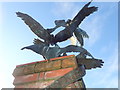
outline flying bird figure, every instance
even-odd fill
[[[72,38],[76,39],[74,38],[76,37],[80,44],[82,47],[84,45],[84,41],[83,38],[89,38],[88,34],[83,30],[82,29],[78,27],[78,28],[73,31],[75,32],[73,32],[75,36],[75,37]],[[50,32],[52,32],[59,27],[67,27],[70,21],[71,23],[71,20],[69,19],[65,22],[65,20],[55,20],[55,22],[56,26],[53,28],[49,29]],[[70,40],[72,40],[71,38]]]
[[[49,45],[51,44],[52,45],[56,44],[57,42],[61,42],[66,40],[73,36],[73,33],[83,20],[88,16],[94,12],[97,11],[97,7],[93,6],[91,7],[87,7],[89,6],[91,2],[90,2],[86,4],[78,13],[73,19],[73,20],[70,21],[65,24],[63,19],[63,21],[60,22],[62,22],[62,26],[66,25],[64,26],[66,26],[65,29],[59,32],[55,35],[52,35],[51,32],[53,32],[56,28],[60,27],[59,22],[57,21],[55,21],[56,27],[51,30],[47,29],[44,29],[43,26],[30,16],[26,14],[20,12],[16,12],[17,16],[21,18],[29,27],[39,38],[43,39],[46,44]]]

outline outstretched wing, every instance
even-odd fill
[[[94,58],[87,50],[79,46],[72,45],[68,45],[68,46],[64,48],[59,48],[61,49],[59,54],[70,52],[79,52],[83,54],[84,56],[84,54],[89,56],[93,58]]]
[[[78,13],[73,19],[70,23],[66,28],[55,35],[55,42],[61,42],[66,40],[72,36],[74,31],[75,29],[76,31],[76,29],[83,20],[88,16],[94,12],[97,11],[97,7],[93,6],[94,7],[87,7],[89,6],[91,2],[90,2],[86,4]]]
[[[83,48],[78,46],[72,45],[68,45],[67,47],[61,48],[61,53],[72,52],[85,52],[88,51]]]
[[[85,68],[88,69],[97,68],[101,68],[102,67],[104,62],[102,60],[96,59],[86,59],[80,58],[78,59],[77,57],[77,61],[80,65],[81,64],[85,65]]]
[[[63,53],[72,52],[80,52],[81,55],[89,56],[93,58],[94,60],[94,57],[89,53],[91,52],[88,52],[85,48],[78,46],[73,45],[69,45],[63,48],[59,48],[61,49],[59,53],[59,55]],[[77,57],[79,57],[78,55]]]
[[[17,16],[21,18],[29,27],[37,36],[46,41],[48,41],[49,40],[51,36],[50,35],[47,31],[47,30],[44,29],[40,23],[39,23],[30,16],[26,14],[20,12],[16,12]]]
[[[89,38],[89,36],[85,31],[80,28],[77,29],[80,34],[81,34],[83,38]]]
[[[83,38],[89,38],[88,34],[83,30],[79,28],[77,28],[74,32],[75,35],[77,39],[81,45],[82,47],[84,45],[84,41]]]
[[[36,44],[24,47],[20,50],[22,50],[26,49],[31,50],[36,53],[42,55],[44,59],[46,59],[44,55],[45,55],[46,51],[45,53],[46,50],[45,49],[49,46],[45,46],[47,45],[40,43],[42,44]]]
[[[98,7],[93,6],[91,7],[87,7],[89,6],[91,2],[88,2],[78,13],[73,19],[72,22],[76,22],[74,24],[78,27],[79,24],[88,16],[94,12],[98,10]]]

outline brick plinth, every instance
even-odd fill
[[[89,70],[92,69],[97,68],[101,68],[102,65],[103,67],[103,61],[99,59],[93,59],[77,58],[73,55],[69,55],[71,56],[66,56],[50,59],[50,61],[48,62],[45,60],[37,62],[27,63],[28,64],[17,65],[15,69],[14,70],[13,75],[15,78],[13,83],[16,89],[17,88],[53,88],[57,87],[75,88],[85,88],[85,85],[82,79],[82,78],[85,74],[85,69]]]
[[[67,56],[55,58],[51,59],[50,62],[47,62],[47,60],[36,62],[29,63],[21,65],[17,65],[13,73],[13,75],[15,78],[13,83],[16,89],[17,88],[44,88],[46,87],[62,76],[63,76],[67,73],[71,71],[77,67],[76,59],[74,55],[69,55],[71,56]],[[66,87],[71,88],[69,87],[74,88],[75,88],[79,86],[80,88],[79,82],[78,80],[78,82],[71,84]]]

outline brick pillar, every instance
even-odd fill
[[[67,56],[50,59],[52,60],[49,62],[47,62],[47,60],[36,62],[29,63],[21,65],[17,65],[15,69],[14,70],[13,75],[15,78],[13,83],[16,89],[17,88],[44,88],[46,87],[62,76],[63,76],[67,73],[73,70],[77,67],[76,59],[74,55],[69,55],[71,56]],[[81,88],[83,85],[80,84],[84,84],[82,80],[75,82],[70,84],[70,85],[67,86],[67,88]]]

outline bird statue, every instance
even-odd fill
[[[71,41],[76,42],[76,40],[75,39],[77,39],[81,46],[83,46],[84,45],[84,41],[83,38],[89,38],[88,34],[85,31],[78,27],[77,29],[75,29],[75,31],[73,32],[75,36],[75,37],[73,36],[70,39]],[[55,28],[49,29],[50,32],[53,32],[54,30],[57,29],[58,27],[66,27],[68,23],[69,24],[68,21],[70,21],[70,19],[69,19],[65,22],[65,20],[55,20],[55,24],[57,25],[54,27]],[[75,38],[75,37],[77,37]]]
[[[25,23],[26,24],[27,24],[32,31],[41,39],[43,39],[46,44],[51,45],[49,44],[54,45],[58,42],[62,42],[68,39],[73,36],[73,33],[84,19],[91,14],[96,11],[97,11],[97,7],[93,6],[91,7],[87,7],[89,6],[91,2],[90,2],[86,4],[78,13],[72,20],[68,20],[67,23],[63,20],[59,21],[55,20],[57,21],[55,21],[56,27],[51,30],[47,29],[44,29],[43,26],[30,16],[26,14],[20,12],[16,12],[17,16],[21,18]],[[60,26],[66,26],[65,29],[59,32],[55,35],[51,34],[51,32],[52,32],[57,28]],[[60,23],[61,21],[61,25]]]
[[[48,61],[52,58],[58,57],[65,53],[72,52],[79,52],[83,54],[81,55],[86,55],[87,57],[87,55],[93,58],[94,58],[87,50],[81,47],[73,45],[69,45],[63,48],[61,48],[57,45],[53,47],[51,47],[42,43],[40,44],[36,44],[28,46],[22,48],[21,50],[28,49],[33,51],[37,53],[38,54],[42,55],[44,59],[47,59]]]

